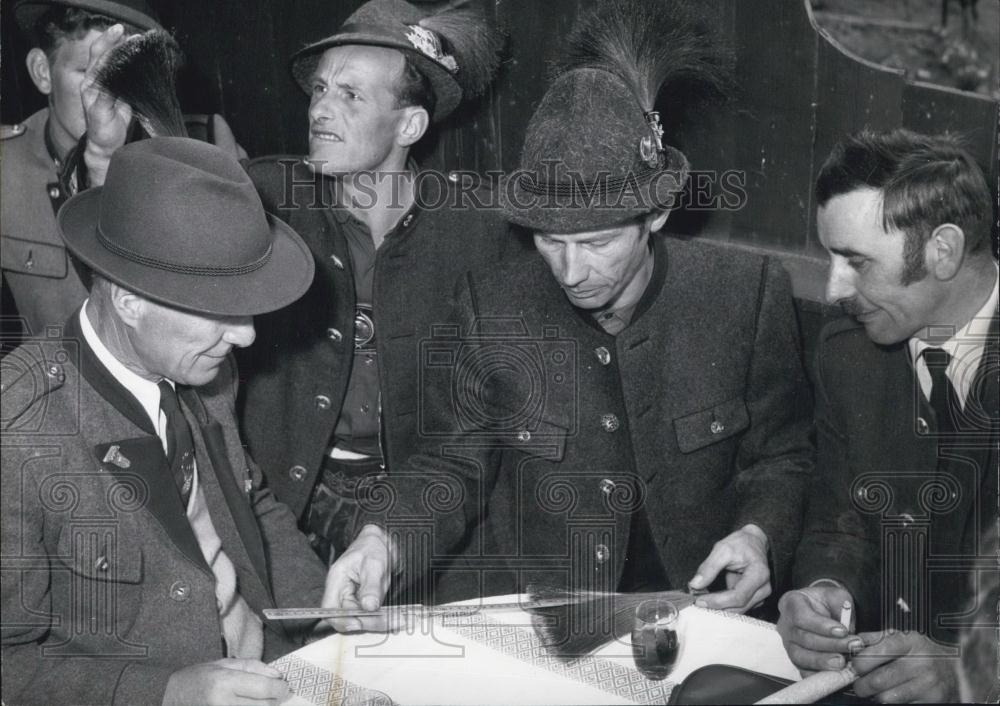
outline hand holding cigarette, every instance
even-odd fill
[[[779,602],[780,618],[778,622],[778,631],[792,662],[802,670],[841,670],[847,665],[846,655],[863,647],[862,641],[852,634],[854,621],[853,598],[847,590],[837,586],[825,585],[805,588],[787,592]]]

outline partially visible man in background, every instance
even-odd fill
[[[146,0],[22,0],[14,5],[14,17],[32,45],[26,57],[28,74],[38,91],[47,97],[48,106],[15,125],[3,127],[3,163],[0,169],[0,222],[2,226],[2,261],[4,286],[8,287],[25,326],[24,335],[44,335],[47,327],[61,326],[86,297],[88,274],[81,264],[66,253],[54,216],[59,207],[83,185],[77,184],[77,176],[66,160],[87,130],[82,92],[88,67],[126,35],[161,27]],[[186,116],[190,135],[215,143],[232,154],[245,157],[222,116]]]
[[[796,556],[795,577],[798,587],[781,598],[779,628],[793,662],[803,669],[836,669],[845,666],[845,654],[857,652],[851,662],[860,675],[854,691],[887,702],[956,699],[956,631],[971,600],[967,573],[983,560],[996,561],[979,542],[997,533],[998,413],[998,269],[990,248],[991,196],[981,169],[955,139],[899,130],[885,134],[863,133],[839,143],[821,169],[816,186],[818,237],[831,256],[826,297],[852,317],[830,324],[821,334],[816,366],[818,461],[805,534]],[[837,621],[845,604],[854,608],[854,626],[843,626]]]

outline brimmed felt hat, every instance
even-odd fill
[[[563,233],[604,229],[651,212],[674,208],[687,177],[688,161],[680,151],[666,144],[655,100],[664,87],[678,80],[709,95],[727,95],[731,81],[731,58],[694,0],[602,0],[580,18],[567,40],[558,68],[562,72],[554,80],[529,123],[519,169],[505,180],[501,195],[504,212],[511,221],[536,231]]]
[[[94,271],[129,290],[171,307],[211,315],[254,315],[279,309],[295,301],[308,289],[314,274],[314,260],[306,245],[290,227],[266,213],[250,179],[237,161],[216,146],[188,138],[159,137],[128,144],[114,152],[104,185],[82,192],[66,202],[58,213],[59,225],[68,248]]]
[[[580,69],[566,72],[554,81],[529,123],[518,171],[509,176],[501,192],[503,210],[508,220],[536,231],[566,233],[610,227],[658,209],[671,209],[687,178],[688,164],[686,157],[672,146],[661,146],[633,95],[616,75],[597,69]]]
[[[483,14],[464,1],[451,3],[434,11],[402,0],[370,0],[351,15],[335,34],[308,45],[294,54],[291,60],[292,76],[306,92],[310,92],[309,81],[324,51],[332,47],[347,45],[365,45],[396,49],[405,53],[429,82],[435,95],[435,105],[431,120],[436,123],[449,115],[461,102],[481,93],[492,79],[498,65],[502,39]]]
[[[14,7],[15,18],[20,28],[29,35],[33,34],[37,22],[43,13],[53,7],[77,8],[108,17],[113,20],[132,25],[141,30],[162,29],[151,6],[144,0],[19,0]]]

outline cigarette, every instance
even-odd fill
[[[839,619],[842,626],[849,631],[850,630],[853,608],[850,601],[845,600],[841,609]]]

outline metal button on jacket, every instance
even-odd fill
[[[609,433],[617,431],[620,426],[620,422],[617,416],[613,414],[604,414],[601,418],[601,426],[604,431]]]
[[[526,430],[522,430],[517,433],[517,437],[518,441],[525,442],[530,441],[531,437],[530,431]]]
[[[185,581],[179,580],[172,583],[169,589],[169,595],[172,600],[179,602],[185,602],[190,598],[191,592],[191,586]]]
[[[328,396],[324,395],[318,395],[314,398],[314,402],[317,409],[322,410],[328,410],[331,406],[331,400]]]
[[[717,420],[713,420],[710,425],[710,430],[712,434],[719,434],[725,430],[725,425]]]
[[[52,186],[48,191],[50,198],[54,199],[59,198],[60,194],[60,190],[57,186]]]
[[[95,569],[102,572],[106,572],[110,565],[106,557],[102,555],[98,557],[95,561],[94,565]]]
[[[610,495],[616,487],[615,482],[609,479],[601,479],[599,486],[601,491],[606,495]]]
[[[595,558],[597,563],[601,564],[605,563],[608,559],[610,555],[610,551],[606,545],[602,544],[598,544],[595,548]]]
[[[606,347],[602,346],[595,349],[595,353],[600,363],[605,366],[609,365],[611,361],[611,355],[609,351]]]
[[[343,340],[343,335],[338,329],[334,328],[327,328],[327,337],[335,342],[339,342]]]
[[[409,226],[411,223],[413,219],[413,214],[407,214],[409,215],[405,216],[402,222],[402,225],[404,228]]]
[[[929,433],[929,425],[927,421],[922,417],[917,417],[916,422],[916,427],[918,434],[924,435]]]
[[[307,473],[306,468],[300,465],[294,465],[288,470],[289,475],[293,480],[300,481],[304,479]]]

